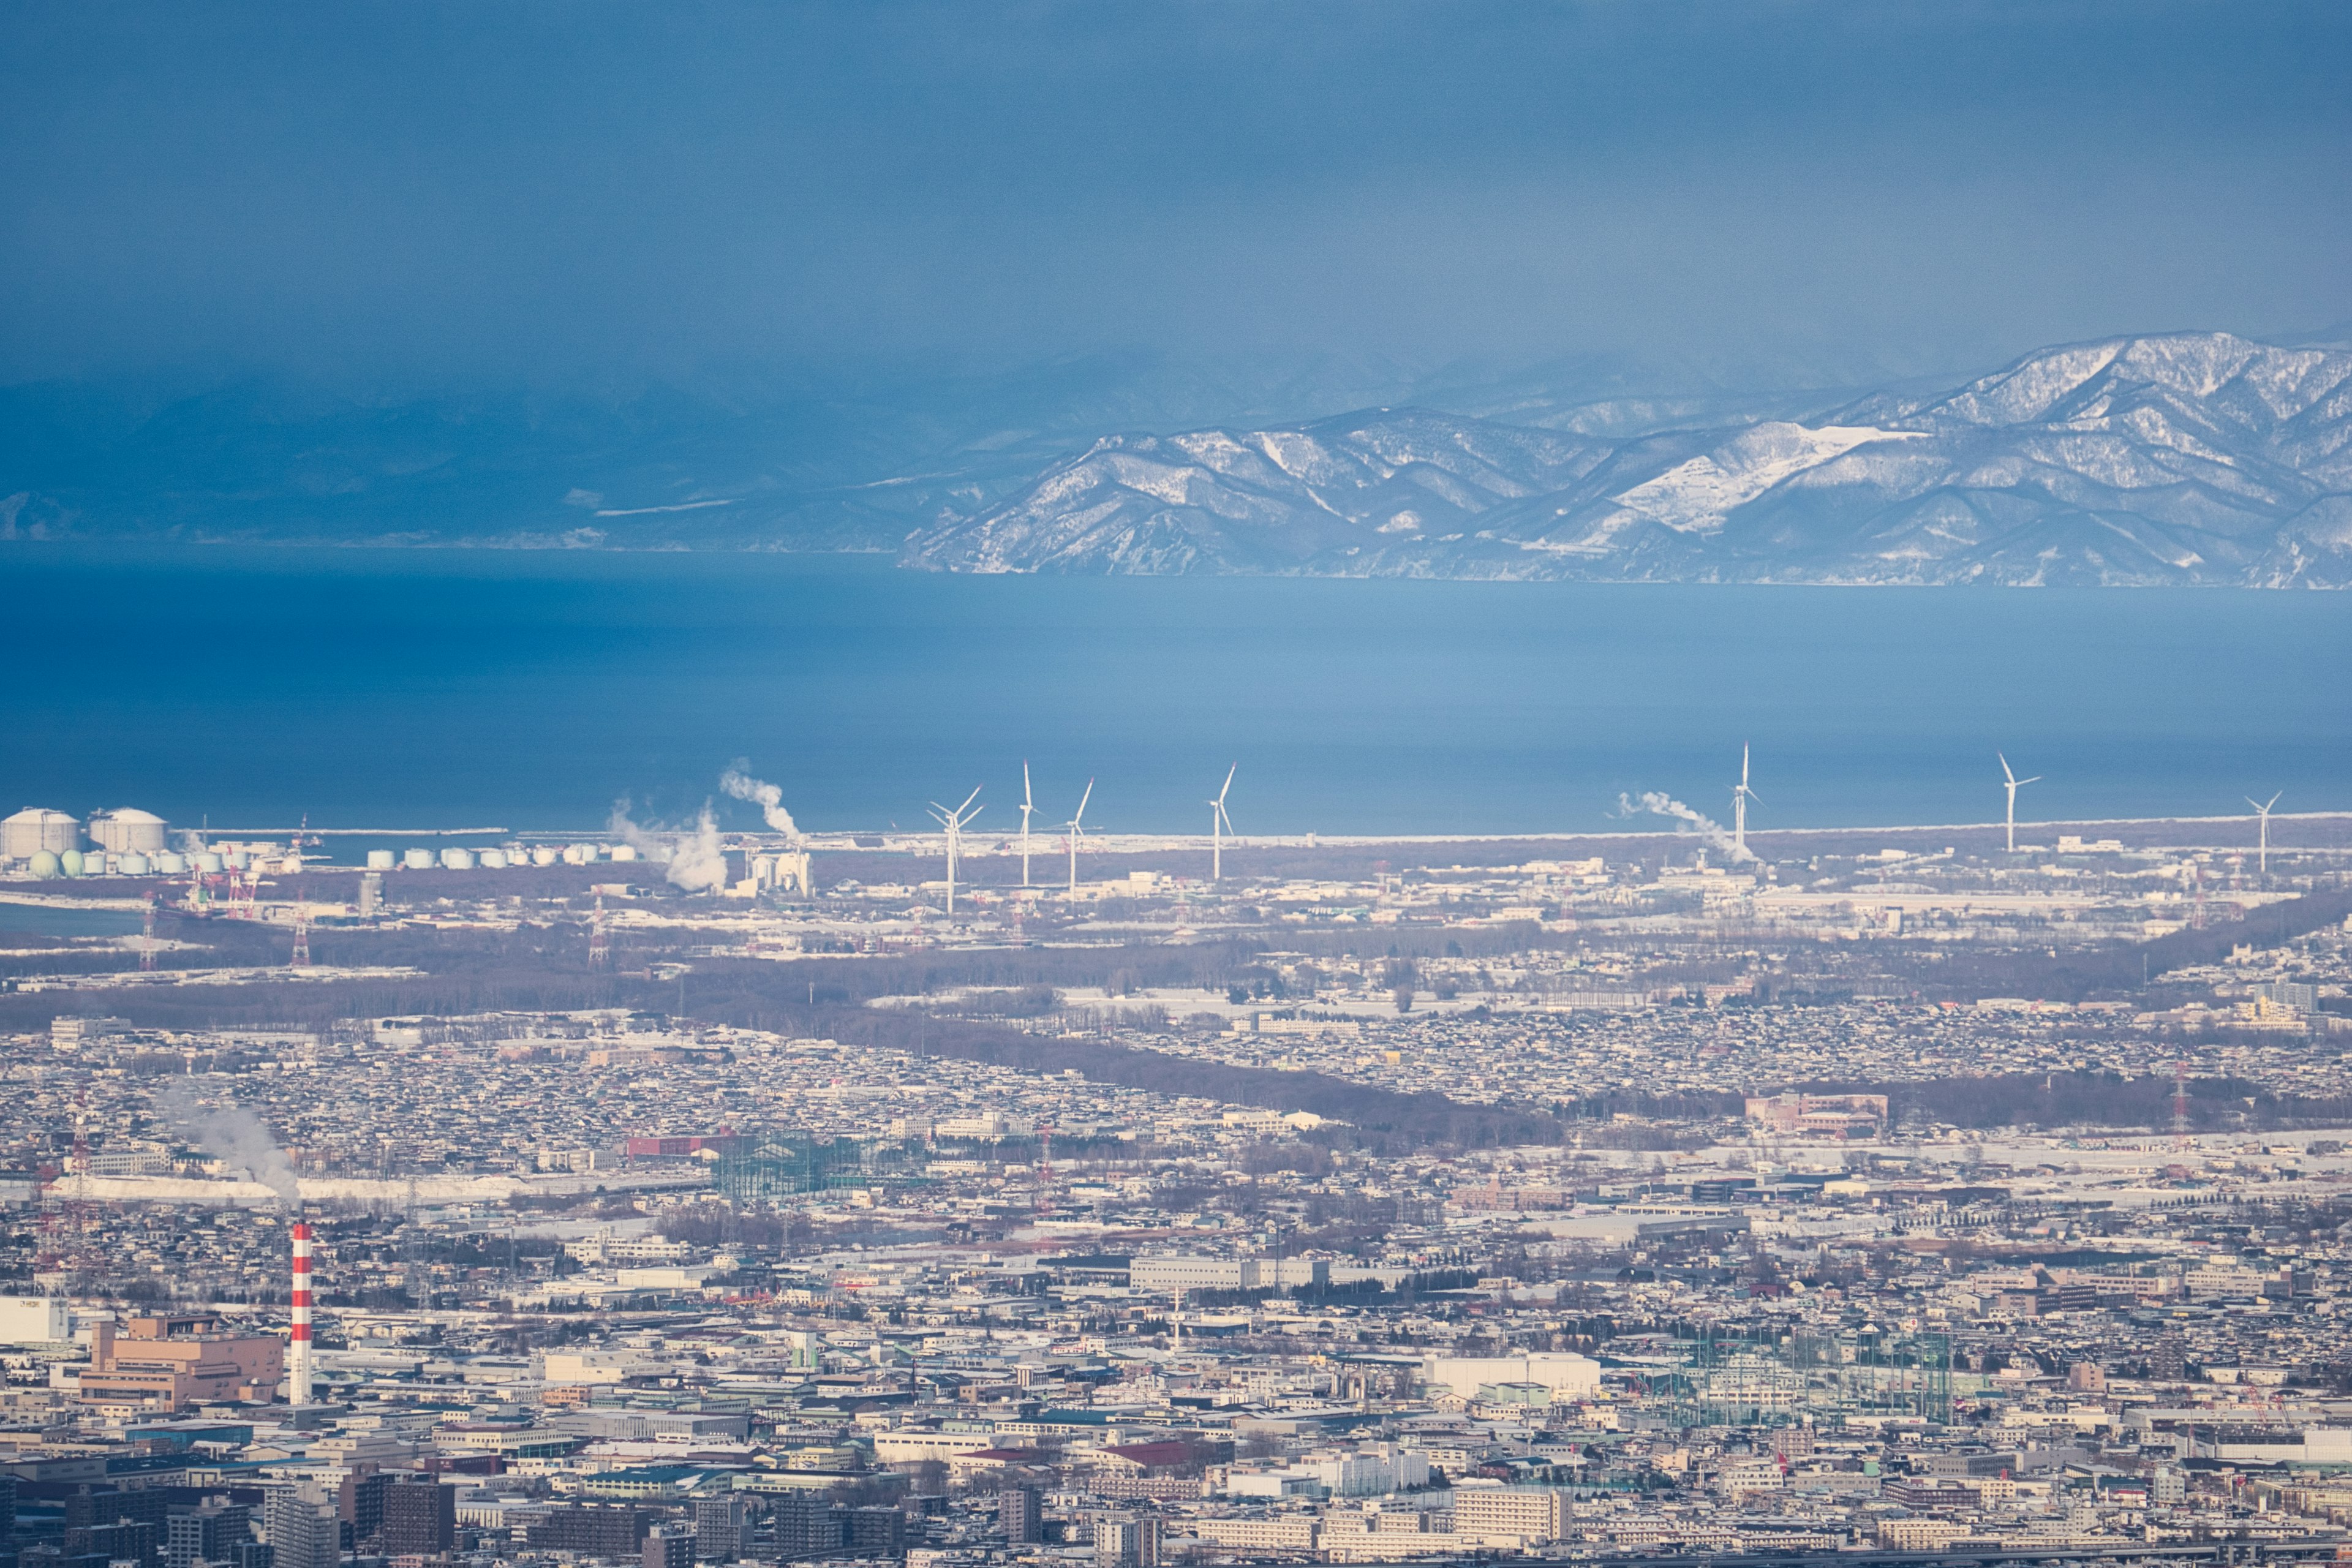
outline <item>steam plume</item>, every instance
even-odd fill
[[[784,835],[795,847],[803,842],[803,836],[790,813],[782,804],[782,793],[780,787],[748,775],[748,760],[740,760],[720,775],[720,787],[729,796],[760,805],[770,830]]]
[[[700,812],[695,827],[688,835],[663,835],[639,826],[629,816],[626,797],[615,802],[606,830],[665,868],[667,881],[690,892],[719,886],[724,881],[727,868],[713,815],[707,802]]]
[[[202,1104],[185,1079],[172,1082],[158,1097],[158,1105],[181,1136],[231,1166],[241,1167],[289,1207],[299,1207],[299,1194],[296,1173],[289,1159],[261,1121],[250,1111],[233,1102],[215,1107]]]
[[[1626,816],[1645,813],[1673,819],[1683,825],[1677,831],[1696,832],[1710,846],[1737,859],[1752,860],[1759,858],[1752,852],[1736,845],[1723,826],[1692,807],[1660,792],[1643,793],[1638,798],[1620,794],[1619,815]]]
[[[694,835],[679,841],[669,860],[666,874],[669,882],[691,892],[719,886],[726,879],[727,867],[711,809],[707,802],[699,813]]]

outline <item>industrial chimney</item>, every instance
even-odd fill
[[[288,1395],[290,1405],[308,1405],[312,1399],[311,1232],[307,1223],[298,1221],[292,1227],[292,1258],[291,1314],[288,1363]]]

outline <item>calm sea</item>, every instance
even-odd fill
[[[587,830],[623,795],[656,818],[691,815],[737,757],[775,783],[807,827],[916,826],[926,805],[984,786],[980,830],[1013,827],[1028,758],[1044,822],[1064,820],[1092,776],[1088,825],[1111,831],[1206,830],[1206,799],[1236,762],[1230,811],[1240,832],[1507,832],[1620,828],[1619,796],[1659,790],[1724,817],[1744,742],[1754,747],[1755,826],[1991,821],[2001,806],[1997,749],[2028,775],[2021,818],[2227,813],[2281,790],[2280,811],[2352,808],[2352,595],[2179,592],[1829,589],[1210,579],[954,577],[898,572],[878,558],[230,549],[131,550],[12,544],[0,553],[1,807],[138,805],[186,826],[470,826]],[[722,820],[752,826],[751,809],[721,799]]]

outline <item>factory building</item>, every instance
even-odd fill
[[[79,1379],[79,1396],[84,1404],[124,1404],[175,1411],[200,1403],[218,1401],[268,1403],[275,1398],[283,1373],[284,1345],[275,1335],[215,1332],[216,1321],[207,1315],[171,1316],[131,1317],[119,1333],[111,1321],[100,1321],[92,1330],[90,1360]]]
[[[60,1343],[70,1342],[73,1337],[70,1309],[65,1299],[55,1297],[0,1297],[0,1344],[17,1345]]]

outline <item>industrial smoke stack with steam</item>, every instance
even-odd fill
[[[1640,812],[1667,817],[1684,825],[1678,831],[1694,831],[1710,846],[1718,849],[1736,861],[1752,861],[1759,858],[1743,845],[1736,843],[1719,824],[1682,802],[1659,792],[1646,792],[1637,798],[1620,794],[1619,814],[1627,817]]]
[[[299,1184],[291,1163],[258,1118],[235,1102],[215,1108],[202,1104],[185,1079],[173,1083],[159,1098],[159,1108],[183,1138],[233,1167],[241,1167],[257,1183],[270,1189],[278,1202],[292,1209],[299,1204]]]
[[[740,760],[720,775],[720,787],[730,796],[760,806],[769,829],[784,836],[794,847],[800,847],[806,840],[790,813],[782,804],[782,791],[778,786],[753,777],[748,773],[748,760]]]

